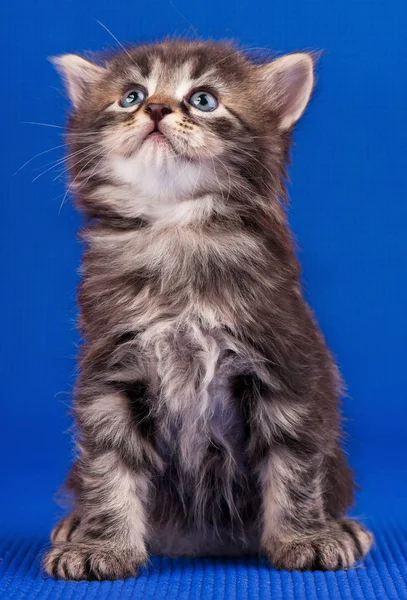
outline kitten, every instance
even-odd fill
[[[67,481],[74,503],[72,512],[55,527],[44,563],[47,573],[66,579],[112,579],[133,576],[152,552],[179,555],[237,555],[261,553],[280,569],[335,569],[349,567],[369,550],[373,536],[359,523],[343,516],[352,502],[354,483],[340,444],[339,377],[334,362],[300,289],[299,270],[283,205],[285,165],[292,128],[305,109],[313,87],[313,59],[307,53],[294,53],[269,61],[251,58],[228,43],[173,40],[130,48],[107,56],[98,65],[72,53],[53,59],[64,78],[74,107],[68,126],[70,176],[77,204],[89,220],[82,233],[85,245],[79,294],[80,328],[83,338],[74,408],[78,432],[78,454]]]

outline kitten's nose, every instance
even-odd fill
[[[155,123],[157,123],[163,119],[166,115],[173,112],[171,108],[168,104],[164,103],[148,103],[145,109]]]

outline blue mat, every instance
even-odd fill
[[[174,560],[164,557],[153,557],[149,566],[136,578],[113,582],[66,582],[46,577],[40,572],[39,557],[47,542],[43,539],[18,539],[11,537],[2,540],[0,547],[1,565],[0,600],[45,600],[49,598],[69,600],[93,599],[122,600],[133,598],[141,599],[216,599],[220,600],[270,598],[274,600],[317,600],[351,599],[362,600],[407,599],[407,526],[404,522],[378,522],[373,528],[376,538],[375,548],[362,564],[348,571],[328,572],[295,572],[279,571],[269,566],[265,561],[253,559],[184,559]]]

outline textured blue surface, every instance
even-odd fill
[[[1,562],[0,599],[5,600],[44,600],[52,598],[79,600],[85,599],[108,600],[138,598],[146,599],[239,600],[264,598],[276,600],[405,600],[407,596],[407,530],[405,526],[387,521],[384,525],[378,522],[374,528],[377,541],[375,547],[367,559],[356,567],[347,571],[329,572],[291,572],[274,570],[264,560],[250,559],[185,559],[173,560],[166,557],[153,557],[148,567],[141,572],[138,578],[131,578],[125,581],[107,582],[66,582],[44,577],[39,571],[38,557],[45,544],[43,540],[35,538],[6,537],[0,545]]]
[[[407,152],[407,2],[403,0],[228,0],[216,1],[166,0],[140,3],[128,0],[37,0],[33,2],[2,2],[0,6],[0,54],[2,62],[0,177],[1,334],[0,339],[1,414],[0,419],[1,491],[0,495],[1,569],[0,598],[72,598],[247,598],[406,598],[406,518],[407,493],[406,388],[407,294]],[[236,38],[250,48],[270,47],[280,53],[302,48],[324,50],[318,66],[318,83],[310,108],[296,130],[293,154],[290,219],[299,244],[307,294],[347,381],[349,397],[344,400],[348,452],[361,486],[355,511],[377,530],[378,545],[364,566],[348,573],[282,574],[254,562],[154,561],[149,574],[123,584],[59,584],[38,576],[34,559],[58,513],[51,496],[63,477],[71,457],[68,410],[77,340],[75,329],[75,290],[80,250],[74,236],[80,222],[69,201],[60,208],[64,195],[63,166],[52,168],[50,163],[63,155],[61,132],[67,104],[59,79],[45,57],[62,52],[105,48],[116,43],[94,19],[100,20],[122,41],[138,41],[162,37],[168,33]],[[13,177],[14,173],[33,156],[56,147],[31,161]],[[27,120],[54,126],[27,125]]]

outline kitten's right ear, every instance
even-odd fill
[[[80,100],[86,92],[89,84],[97,81],[105,72],[105,68],[99,66],[78,55],[72,54],[65,54],[54,57],[51,57],[50,60],[61,75],[64,81],[70,98],[74,106],[77,107]]]

